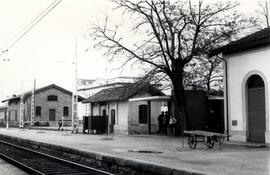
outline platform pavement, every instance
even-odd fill
[[[206,150],[203,144],[199,143],[197,148],[194,150],[190,150],[185,142],[185,149],[181,151],[181,141],[179,137],[175,137],[152,135],[134,135],[130,136],[120,135],[93,135],[78,133],[80,134],[73,134],[69,131],[34,130],[24,129],[20,130],[16,128],[7,129],[5,128],[0,128],[0,133],[3,134],[42,142],[69,147],[85,151],[104,153],[118,157],[127,158],[164,165],[168,167],[190,171],[203,172],[201,173],[212,175],[216,174],[227,175],[237,174],[238,175],[270,175],[270,148],[259,148],[230,145],[224,145],[221,151],[217,145],[212,149],[208,149]],[[145,153],[152,151],[154,153]],[[139,153],[140,151],[144,153]]]
[[[25,172],[12,165],[1,159],[0,160],[0,175],[27,175],[29,174]]]

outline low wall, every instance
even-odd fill
[[[120,158],[118,157],[100,153],[83,151],[61,146],[51,144],[43,143],[25,139],[0,134],[0,139],[11,143],[32,149],[38,151],[49,154],[65,159],[79,163],[95,168],[119,175],[201,175],[201,173],[191,172],[182,170],[178,170],[164,166],[136,160]]]

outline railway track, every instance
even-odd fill
[[[43,153],[32,150],[3,141],[0,141],[0,157],[6,161],[16,166],[21,169],[30,174],[39,175],[113,175],[113,174],[83,165],[73,162],[56,157]]]

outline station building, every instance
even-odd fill
[[[0,106],[0,126],[4,126],[4,121],[6,120],[7,108],[6,106]]]
[[[7,107],[9,126],[19,126],[20,118],[20,113],[22,113],[24,123],[29,123],[31,115],[31,106],[34,105],[34,117],[34,121],[36,125],[41,125],[58,126],[58,120],[62,119],[62,115],[65,121],[71,121],[72,111],[72,92],[69,91],[61,87],[54,84],[50,85],[36,89],[34,93],[34,103],[33,105],[31,100],[33,95],[31,91],[23,93],[23,95],[15,95],[12,97],[3,101],[8,103]],[[80,102],[83,98],[79,96],[78,99]]]
[[[225,123],[226,129],[231,136],[231,140],[236,141],[263,143],[270,143],[270,127],[269,112],[270,88],[269,84],[270,80],[270,29],[266,28],[236,41],[232,42],[227,45],[212,52],[212,55],[222,53],[222,55],[225,60],[225,70],[224,77],[225,97],[227,97],[225,103]]]
[[[151,85],[142,85],[131,84],[123,86],[108,88],[100,91],[88,98],[83,101],[83,103],[90,104],[90,116],[109,116],[109,124],[114,126],[114,132],[118,133],[129,134],[149,134],[157,132],[158,128],[158,122],[157,117],[162,112],[160,111],[168,106],[168,101],[170,101],[171,97],[165,95],[162,91],[155,87]]]

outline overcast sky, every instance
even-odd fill
[[[91,27],[92,23],[104,19],[104,14],[107,13],[111,19],[118,23],[124,19],[120,15],[112,13],[112,3],[108,0],[63,0],[57,7],[38,24],[23,38],[9,50],[9,52],[0,58],[0,99],[9,95],[20,93],[21,91],[29,90],[33,84],[33,79],[36,78],[37,83],[37,87],[45,86],[54,83],[70,90],[72,89],[74,77],[74,66],[73,64],[75,52],[75,40],[77,37],[78,45],[78,78],[92,79],[119,76],[136,76],[138,73],[134,70],[128,70],[128,67],[121,75],[119,71],[110,71],[112,67],[103,55],[91,46],[92,41],[83,37],[88,34]],[[0,19],[1,23],[0,32],[0,51],[5,50],[13,40],[15,35],[20,31],[54,0],[0,0]],[[257,1],[253,0],[240,0],[242,10],[249,13],[254,11],[257,6]],[[3,59],[9,59],[10,61],[3,61]]]

